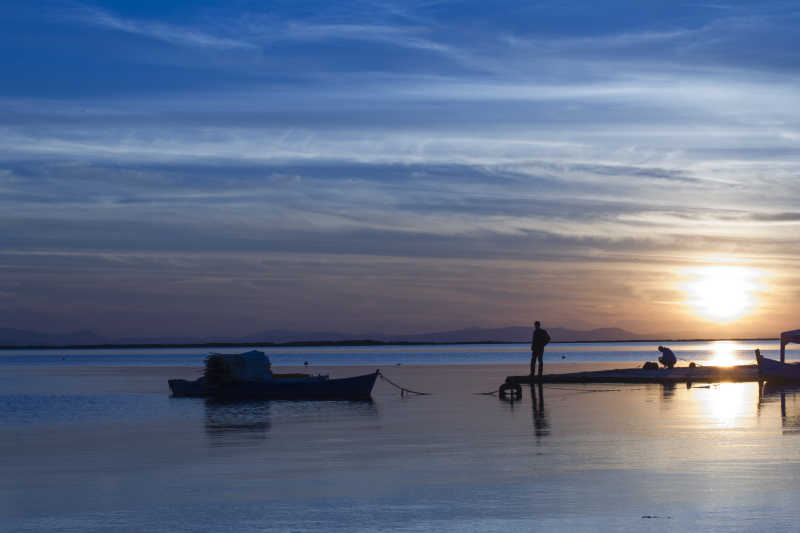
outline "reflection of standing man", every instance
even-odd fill
[[[550,432],[548,418],[544,406],[543,387],[541,383],[536,384],[530,383],[533,412],[534,433],[536,437],[547,436]],[[538,404],[537,399],[536,388],[538,388]]]
[[[536,321],[534,325],[534,329],[532,337],[531,348],[532,355],[531,362],[531,376],[533,376],[535,372],[535,365],[538,358],[538,376],[542,376],[543,364],[543,353],[545,345],[549,343],[551,339],[547,331],[540,327],[540,322]]]

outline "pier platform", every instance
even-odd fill
[[[647,370],[640,368],[621,369],[555,374],[545,374],[540,377],[527,375],[519,376],[507,376],[505,383],[510,385],[517,384],[542,383],[685,383],[742,382],[752,382],[759,381],[759,374],[757,364],[725,367],[714,366],[676,367],[672,369],[661,368],[654,370]]]

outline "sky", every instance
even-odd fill
[[[531,324],[578,329],[613,327],[672,337],[770,336],[799,326],[798,231],[800,227],[800,7],[796,2],[370,1],[349,2],[149,1],[88,2],[7,0],[0,7],[0,320],[4,327],[54,332],[88,329],[105,336],[242,335],[273,329],[400,333]]]

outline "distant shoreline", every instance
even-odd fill
[[[214,348],[237,347],[269,347],[273,348],[292,347],[340,347],[385,346],[432,346],[455,345],[503,345],[526,344],[528,342],[497,341],[434,342],[392,342],[361,339],[338,341],[300,341],[281,343],[268,342],[226,343],[152,344],[109,344],[87,345],[26,345],[22,346],[8,345],[0,346],[0,350],[67,349],[120,349],[143,348]],[[733,341],[741,342],[748,341],[769,341],[780,340],[777,338],[728,338],[718,339],[706,338],[684,339],[649,339],[627,340],[581,340],[553,341],[553,344],[590,344],[613,343],[657,343]]]

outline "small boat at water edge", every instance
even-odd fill
[[[347,400],[365,400],[371,398],[371,391],[378,375],[377,371],[373,373],[347,378],[336,379],[322,378],[276,379],[272,381],[246,381],[211,387],[203,382],[203,378],[193,381],[177,379],[168,381],[173,397],[199,397],[226,400],[252,400],[257,399],[322,400],[340,399]]]
[[[780,338],[780,361],[772,359],[762,356],[759,349],[756,349],[756,356],[760,377],[769,383],[790,382],[800,382],[800,364],[796,363],[789,364],[785,362],[785,348],[788,343],[800,343],[800,330],[791,330],[793,331],[782,332]]]
[[[766,381],[771,383],[780,382],[800,382],[800,364],[796,363],[788,363],[782,362],[762,356],[759,351],[756,355],[758,366],[760,376]]]
[[[273,374],[269,360],[263,352],[253,350],[242,354],[212,354],[206,359],[204,376],[194,381],[174,379],[168,381],[173,397],[198,397],[225,400],[245,400],[268,399],[308,400],[371,400],[371,392],[379,372],[346,378],[332,379],[325,375],[312,376],[305,374]]]

